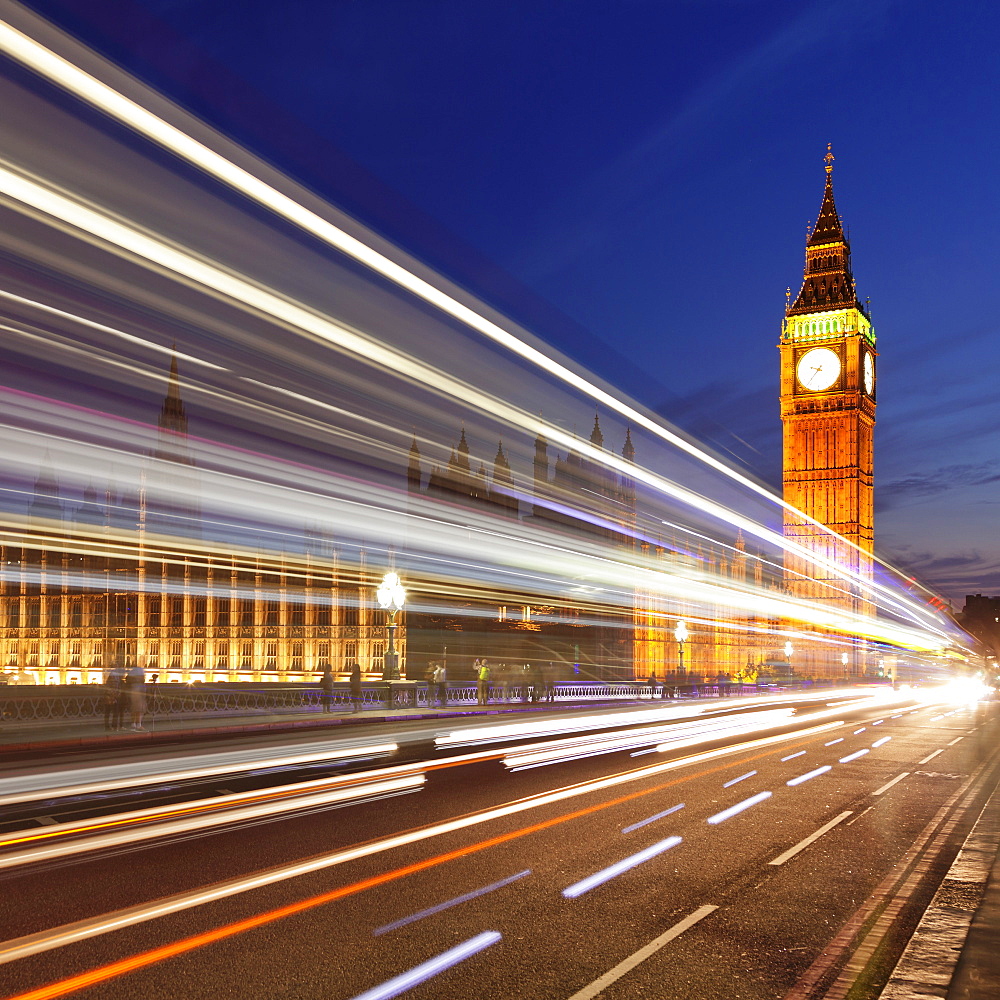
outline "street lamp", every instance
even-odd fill
[[[673,633],[678,644],[678,672],[681,677],[685,674],[684,664],[684,643],[688,638],[689,634],[685,621],[679,620]]]
[[[394,634],[397,626],[396,615],[402,609],[406,596],[406,592],[398,575],[394,571],[385,575],[377,592],[377,598],[380,605],[388,614],[387,625],[388,639],[387,650],[384,656],[384,663],[382,679],[386,681],[396,680],[400,678],[394,640]]]
[[[848,665],[849,659],[848,654],[846,651],[841,654],[841,662],[843,666],[843,671],[845,678],[848,676]]]
[[[792,672],[791,659],[794,650],[790,641],[786,641],[784,645],[784,652],[787,663],[787,669],[790,676]]]

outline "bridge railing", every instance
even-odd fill
[[[324,706],[322,693],[316,685],[285,685],[269,683],[265,685],[236,684],[200,685],[146,685],[146,715],[171,716],[224,716],[321,712]],[[0,687],[0,712],[7,721],[91,720],[103,717],[106,705],[105,693],[100,686],[52,686]],[[489,685],[490,705],[537,703],[652,701],[655,697],[648,683],[561,682],[550,686],[518,683]],[[404,682],[365,682],[357,708],[364,710],[391,707],[433,708],[441,704],[441,694],[434,684]],[[657,686],[655,699],[755,695],[759,690],[756,685],[742,684],[693,684]],[[446,706],[476,706],[478,695],[476,683],[447,685]],[[349,685],[338,682],[329,698],[332,710],[351,710],[353,706]]]

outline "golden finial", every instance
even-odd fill
[[[827,148],[827,152],[824,157],[825,165],[825,170],[828,175],[832,173],[834,157],[832,153],[832,143],[828,143]]]
[[[786,286],[786,309],[788,308],[790,301],[791,291],[790,286]]]

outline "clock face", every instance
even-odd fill
[[[834,351],[828,348],[813,348],[799,358],[796,368],[797,379],[804,389],[812,391],[820,391],[830,388],[840,376],[841,364],[839,357]]]
[[[874,362],[872,354],[865,352],[863,362],[863,378],[865,391],[871,396],[874,392],[875,378]]]

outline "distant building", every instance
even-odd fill
[[[995,656],[1000,656],[1000,597],[987,597],[980,594],[966,596],[964,607],[959,618],[960,624],[984,645]]]

